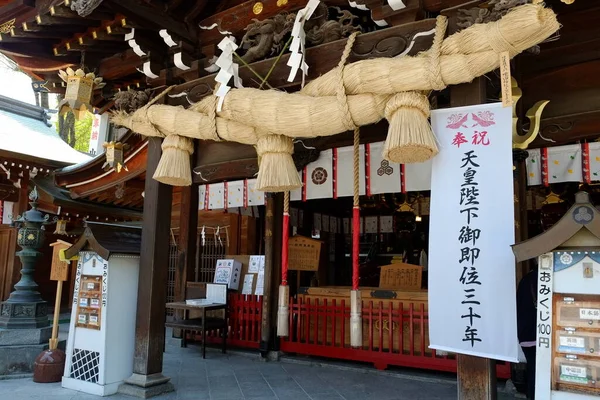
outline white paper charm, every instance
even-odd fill
[[[291,69],[288,79],[288,82],[293,82],[299,69],[302,69],[302,77],[303,81],[308,72],[308,66],[304,60],[305,50],[305,36],[304,25],[306,20],[310,19],[320,2],[319,0],[309,0],[308,4],[302,10],[298,11],[296,17],[292,30],[292,41],[290,48],[291,54],[287,64]]]
[[[238,75],[239,71],[239,65],[233,62],[233,54],[238,47],[233,36],[227,36],[218,44],[218,48],[222,51],[221,54],[215,63],[219,68],[215,81],[220,84],[215,94],[218,98],[217,111],[220,112],[226,95],[231,88],[229,82],[233,76],[233,78],[235,87],[242,88],[242,82]]]

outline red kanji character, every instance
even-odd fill
[[[93,123],[93,127],[99,127],[99,119],[95,118],[94,117]]]
[[[489,146],[490,142],[489,138],[487,138],[487,131],[483,131],[479,132],[480,131],[475,131],[472,138],[472,144],[477,145]]]
[[[459,149],[460,148],[460,144],[461,145],[468,142],[466,139],[464,134],[460,132],[457,132],[452,142],[452,145],[456,145]]]

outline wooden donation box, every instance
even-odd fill
[[[518,261],[538,256],[536,366],[536,400],[543,400],[580,400],[600,398],[600,213],[590,204],[586,193],[579,192],[575,204],[553,228],[538,236],[513,247]],[[558,245],[555,249],[547,249],[551,244]]]
[[[65,367],[62,383],[63,387],[95,395],[106,396],[116,393],[120,384],[133,373],[133,364],[138,283],[139,259],[141,240],[141,228],[88,222],[83,235],[76,243],[65,251],[65,257],[69,259],[78,256],[73,299],[73,305],[67,347]]]

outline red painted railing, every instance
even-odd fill
[[[229,311],[228,326],[228,336],[227,340],[228,346],[248,348],[259,348],[261,333],[262,307],[262,296],[250,295],[244,295],[231,292],[228,296]],[[217,330],[207,332],[207,343],[221,344],[221,332]]]
[[[296,301],[292,298],[290,302],[289,337],[281,340],[281,350],[285,352],[367,362],[373,363],[377,369],[384,369],[390,365],[454,372],[456,371],[456,361],[453,356],[435,354],[435,350],[429,349],[428,318],[424,303],[394,303],[390,301],[375,300],[363,301],[362,307],[363,327],[363,347],[357,349],[350,347],[350,305],[343,300],[309,299],[305,301],[301,298]],[[498,364],[498,378],[510,378],[510,364]]]

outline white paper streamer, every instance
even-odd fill
[[[400,10],[406,8],[406,6],[402,0],[387,0],[388,3],[391,8],[395,11]]]
[[[292,40],[290,47],[291,54],[287,64],[291,69],[288,79],[288,82],[293,82],[299,69],[302,69],[302,74],[303,86],[304,84],[304,79],[308,72],[308,66],[304,60],[305,46],[305,36],[304,25],[306,20],[310,19],[320,2],[319,0],[309,0],[308,4],[302,10],[298,11],[296,17],[291,34]]]
[[[359,9],[365,11],[369,8],[364,5],[360,5],[353,1],[351,1],[349,0],[348,2],[351,7]]]
[[[150,61],[148,61],[144,63],[143,68],[143,73],[148,77],[154,79],[158,78],[159,76],[153,73],[151,69]]]
[[[219,71],[215,79],[216,82],[220,84],[215,94],[218,98],[217,111],[221,111],[225,96],[231,88],[228,84],[231,78],[233,77],[235,87],[242,88],[242,82],[239,76],[239,65],[233,62],[233,53],[238,47],[233,36],[227,36],[218,44],[218,48],[221,50],[221,54],[215,63],[216,66],[219,67]]]
[[[417,38],[424,36],[429,36],[435,34],[436,29],[435,28],[425,32],[420,32],[414,35],[409,45],[402,53],[395,57],[402,57],[406,55],[410,52],[413,47],[415,43]]]
[[[185,64],[182,59],[182,54],[183,53],[179,52],[175,54],[174,55],[174,62],[175,66],[182,70],[188,70],[192,67],[185,65]]]
[[[172,47],[176,46],[177,44],[172,38],[171,36],[166,29],[163,29],[159,31],[159,35],[163,38],[164,41],[167,46]]]
[[[205,26],[199,25],[200,28],[204,30],[211,30],[215,28],[217,28],[218,32],[224,35],[232,35],[232,32],[226,31],[221,31],[217,23],[213,23],[213,24],[209,26]]]
[[[202,245],[204,248],[205,244],[206,238],[205,226],[202,227],[201,236]]]

